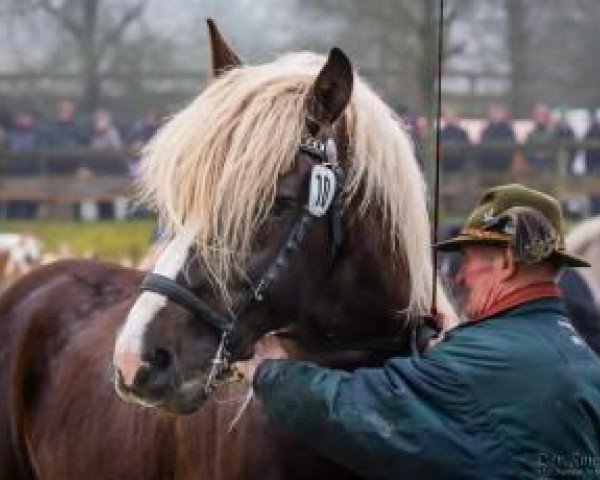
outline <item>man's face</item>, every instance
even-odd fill
[[[548,126],[551,122],[551,114],[550,110],[547,105],[543,104],[536,104],[533,111],[533,119],[536,124],[541,125]]]
[[[503,105],[497,104],[492,104],[489,108],[488,112],[488,116],[491,121],[496,123],[505,122],[508,118],[508,113],[507,109]]]
[[[60,102],[57,106],[57,119],[61,121],[70,121],[74,119],[75,113],[75,104],[71,101],[65,100]]]
[[[459,299],[460,306],[466,316],[470,319],[476,319],[489,309],[497,300],[501,291],[501,287],[505,274],[506,265],[502,248],[483,246],[466,246],[461,251],[462,257],[460,266],[455,279],[460,294]]]

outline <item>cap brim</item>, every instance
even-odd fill
[[[445,241],[439,242],[433,245],[433,248],[438,251],[449,252],[460,250],[463,247],[473,245],[506,246],[508,242],[500,240],[483,239],[465,235],[458,235],[458,236]],[[586,260],[575,255],[564,252],[557,251],[552,254],[551,258],[561,265],[571,267],[591,267],[590,263]]]
[[[479,238],[466,235],[458,235],[458,236],[445,241],[439,242],[433,245],[434,250],[449,252],[458,250],[465,246],[472,245],[506,246],[508,242],[500,240],[486,239]]]
[[[562,265],[570,267],[589,267],[592,265],[588,261],[582,258],[575,255],[569,254],[565,252],[554,252],[551,258],[557,261]]]

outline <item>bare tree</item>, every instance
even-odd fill
[[[597,85],[600,81],[600,68],[594,59],[597,57],[598,39],[597,27],[600,21],[600,3],[596,0],[573,0],[569,1],[557,0],[502,0],[505,13],[505,46],[509,63],[511,84],[509,96],[513,111],[518,115],[525,115],[535,101],[542,101],[557,105],[591,106],[600,103],[600,92]]]
[[[21,0],[26,3],[52,17],[60,28],[71,36],[75,43],[82,75],[83,89],[83,108],[91,109],[97,107],[101,93],[101,67],[111,50],[119,46],[123,40],[127,30],[143,13],[150,0],[137,0],[134,4],[129,3],[123,6],[109,5],[106,0],[63,0],[58,2],[49,0]]]
[[[359,0],[308,0],[308,5],[317,13],[316,18],[331,22],[338,20],[337,38],[359,57],[359,62],[368,69],[391,73],[396,77],[394,82],[385,86],[406,92],[405,98],[416,97],[412,105],[432,115],[434,108],[435,89],[438,66],[438,38],[439,0],[380,0],[376,2],[367,2]],[[462,45],[452,44],[449,34],[455,22],[467,9],[471,0],[446,0],[444,16],[445,33],[443,55],[443,63],[461,50]]]
[[[514,114],[523,114],[526,107],[526,87],[530,77],[529,66],[530,68],[530,59],[532,31],[528,26],[528,19],[530,11],[526,6],[524,0],[505,0],[506,18],[506,43],[510,66],[510,100],[511,108]]]

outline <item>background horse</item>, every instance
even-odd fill
[[[595,217],[580,223],[574,227],[566,238],[567,248],[574,253],[584,258],[590,262],[591,266],[590,268],[579,270],[593,296],[596,306],[600,308],[600,217]]]
[[[28,272],[42,261],[42,251],[40,242],[35,236],[15,233],[0,233],[0,292],[3,286]]]
[[[213,309],[225,309],[238,301],[237,288],[252,282],[278,250],[305,199],[306,184],[315,162],[315,151],[297,149],[305,134],[323,139],[329,161],[338,163],[346,178],[340,202],[340,225],[326,215],[316,219],[270,295],[240,317],[230,349],[235,358],[250,355],[253,341],[266,331],[290,323],[298,337],[321,341],[328,347],[331,339],[353,342],[388,336],[395,338],[394,353],[409,351],[410,319],[426,312],[431,292],[429,236],[422,180],[407,137],[380,99],[353,73],[344,54],[335,49],[327,60],[307,53],[288,56],[268,65],[244,68],[213,27],[211,31],[214,72],[220,74],[198,98],[167,125],[149,150],[146,188],[173,225],[176,235],[154,268],[202,294]],[[207,397],[202,387],[219,344],[219,332],[183,308],[154,292],[139,293],[141,272],[94,262],[72,260],[42,267],[12,286],[0,303],[0,478],[29,479],[234,479],[355,478],[342,468],[335,466],[281,435],[252,401],[231,430],[235,414],[246,400],[247,385],[226,384]],[[306,342],[299,342],[298,355],[346,367],[379,363],[392,352],[351,352],[332,356],[321,350],[303,352]],[[195,411],[188,416],[172,416],[119,400],[108,383],[113,381],[110,365],[117,333],[125,320],[114,357],[123,379],[134,382],[122,394],[143,403],[177,411]],[[169,381],[153,391],[150,379],[156,372],[140,376],[139,367],[148,361]],[[142,358],[146,350],[153,358]]]
[[[587,268],[567,269],[561,276],[560,285],[565,295],[566,303],[571,315],[573,323],[596,353],[600,355],[600,218],[596,217],[582,222],[572,229],[566,239],[567,248],[574,253],[588,260],[591,266]]]

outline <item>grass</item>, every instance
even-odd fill
[[[0,233],[6,232],[29,233],[36,235],[42,242],[44,252],[57,252],[67,244],[77,256],[88,256],[95,255],[102,259],[119,261],[124,258],[129,258],[135,261],[139,260],[147,251],[155,224],[154,220],[101,221],[97,222],[64,221],[53,220],[37,220],[33,221],[0,221]]]
[[[126,258],[136,262],[144,256],[148,249],[154,228],[156,224],[154,220],[136,220],[87,222],[59,220],[13,221],[0,220],[0,232],[32,233],[42,241],[44,253],[56,253],[67,244],[76,256],[88,256],[95,255],[101,259],[119,261]],[[460,224],[464,219],[460,217],[451,217],[446,215],[441,218],[442,226],[452,221]],[[567,232],[572,224],[567,221]]]

